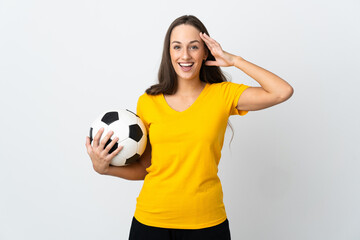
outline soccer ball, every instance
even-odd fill
[[[90,142],[92,143],[95,136],[102,126],[104,130],[100,139],[100,143],[102,140],[111,129],[114,133],[105,145],[105,147],[111,142],[113,138],[117,136],[119,139],[111,149],[109,152],[109,154],[116,150],[118,146],[123,146],[122,150],[113,158],[110,164],[116,166],[122,166],[130,164],[136,161],[142,155],[145,150],[147,142],[147,131],[144,124],[140,118],[134,113],[126,109],[116,110],[107,111],[101,114],[92,124],[90,128]]]

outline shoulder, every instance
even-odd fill
[[[246,88],[247,86],[241,83],[236,83],[228,81],[223,81],[225,82],[213,83],[211,84],[211,88],[215,89],[221,92],[225,92],[232,91],[236,90],[240,88]]]
[[[139,99],[145,99],[143,100],[148,99],[149,99],[157,97],[162,94],[155,95],[151,95],[145,92],[139,96]]]
[[[238,83],[236,83],[228,81],[224,81],[224,82],[211,83],[210,86],[215,87],[219,87],[219,88],[228,86],[237,85],[241,85]]]
[[[223,87],[227,82],[219,82],[215,83],[209,83],[209,89],[219,89]]]
[[[154,102],[158,100],[162,95],[163,94],[153,95],[148,94],[145,92],[139,96],[138,99],[138,104],[146,104]]]

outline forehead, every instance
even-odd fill
[[[200,31],[196,28],[191,25],[183,24],[178,26],[177,26],[172,30],[170,38],[170,42],[175,41],[179,41],[183,43],[189,42],[193,40],[198,40],[201,42],[200,36],[199,35]]]

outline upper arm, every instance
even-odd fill
[[[243,110],[252,111],[264,109],[273,106],[282,102],[288,99],[288,97],[286,98],[273,94],[271,94],[266,91],[261,87],[250,87],[245,90],[244,91],[239,98],[238,103],[236,108],[239,110]]]

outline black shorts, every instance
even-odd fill
[[[145,225],[137,221],[135,217],[133,217],[130,231],[129,236],[129,240],[231,240],[228,218],[222,223],[218,225],[211,227],[199,229],[175,229],[154,227]]]

